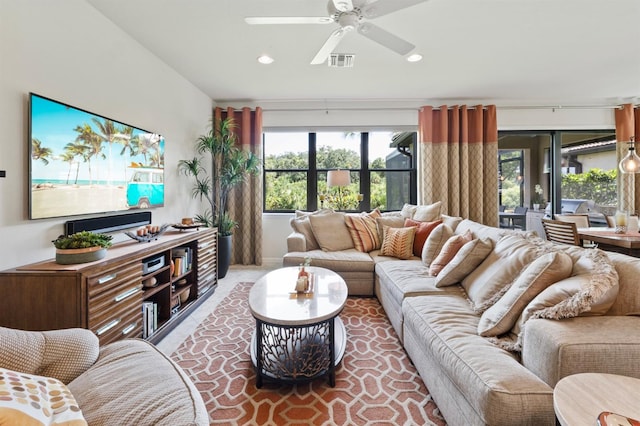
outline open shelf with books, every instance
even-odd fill
[[[7,297],[0,298],[0,326],[28,330],[47,330],[77,327],[90,329],[99,337],[101,345],[124,338],[139,337],[157,343],[210,295],[217,284],[217,229],[201,228],[184,232],[169,230],[153,241],[141,243],[132,240],[114,244],[103,259],[83,264],[59,265],[53,259],[0,272],[0,288]]]

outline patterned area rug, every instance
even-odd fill
[[[210,415],[211,424],[242,425],[309,425],[446,425],[418,374],[400,344],[377,299],[373,298],[349,298],[341,316],[346,328],[348,341],[345,355],[336,372],[336,387],[330,387],[325,377],[303,384],[278,384],[265,380],[261,389],[256,389],[256,375],[250,359],[249,344],[256,324],[248,308],[248,294],[252,283],[238,283],[236,287],[190,337],[185,340],[172,356],[188,373],[201,393]]]

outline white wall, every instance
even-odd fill
[[[163,135],[166,141],[165,156],[165,207],[152,210],[154,223],[171,223],[182,217],[193,214],[197,209],[190,195],[190,182],[184,177],[179,177],[176,166],[179,159],[192,157],[195,138],[207,130],[211,114],[211,99],[142,47],[83,0],[0,0],[0,170],[6,170],[7,178],[0,178],[0,270],[53,257],[54,251],[51,241],[63,232],[64,218],[45,220],[28,220],[28,93],[32,92]]]

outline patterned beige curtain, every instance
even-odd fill
[[[640,133],[640,108],[636,108],[631,104],[625,104],[619,109],[615,110],[616,135],[617,145],[617,156],[618,162],[628,154],[628,144],[631,136],[635,136],[637,150]],[[618,173],[618,202],[619,208],[632,214],[640,213],[640,178],[635,174],[626,174]]]
[[[232,190],[227,204],[230,216],[239,223],[233,235],[233,250],[231,264],[256,265],[262,265],[262,216],[263,190],[262,173],[254,176],[249,176],[245,182]],[[214,120],[226,119],[228,117],[233,117],[235,122],[238,141],[244,149],[251,152],[262,160],[262,109],[258,107],[253,111],[247,107],[237,110],[230,108],[224,110],[218,107],[214,111]]]
[[[470,107],[458,106],[434,108],[430,106],[423,106],[419,112],[420,163],[419,168],[419,201],[424,204],[440,201],[443,203],[443,213],[450,215],[459,216],[492,226],[498,226],[498,172],[497,161],[498,153],[496,105]]]

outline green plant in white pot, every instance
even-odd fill
[[[106,234],[94,233],[87,231],[82,231],[68,236],[60,235],[57,239],[52,241],[56,249],[56,263],[63,264],[73,264],[84,263],[99,260],[105,257],[107,249],[112,246],[112,236]]]
[[[181,171],[195,180],[192,192],[192,197],[207,201],[208,207],[206,211],[195,216],[195,220],[208,226],[218,228],[218,274],[220,278],[225,276],[230,263],[233,231],[237,226],[237,222],[230,217],[227,208],[228,195],[232,189],[244,182],[249,175],[256,174],[260,171],[260,160],[253,153],[243,150],[238,144],[237,137],[233,130],[236,126],[232,117],[214,123],[208,133],[200,136],[196,143],[196,151],[198,155],[189,160],[180,160],[178,166]],[[207,171],[205,161],[210,161],[210,172]]]

